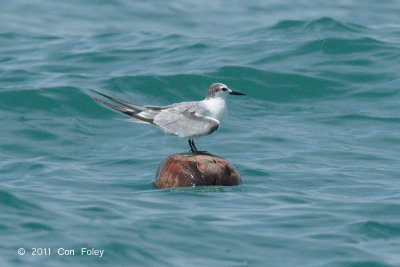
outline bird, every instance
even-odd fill
[[[97,91],[93,90],[97,94],[113,102],[109,103],[96,97],[92,96],[93,100],[110,108],[130,116],[130,122],[149,124],[154,126],[162,131],[166,134],[188,139],[188,143],[190,147],[190,152],[195,153],[201,153],[206,151],[199,151],[194,142],[194,138],[210,135],[219,129],[220,122],[227,112],[226,99],[227,95],[245,95],[244,93],[233,91],[226,85],[222,83],[212,83],[209,87],[207,93],[206,98],[200,101],[180,102],[165,106],[154,106],[148,105],[142,106],[126,102],[112,97]]]

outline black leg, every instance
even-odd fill
[[[188,139],[188,142],[191,149],[190,152],[194,154],[206,154],[211,155],[206,151],[198,151],[196,147],[193,139]]]
[[[194,140],[191,141],[192,145],[193,148],[195,149],[193,150],[197,152],[198,151],[195,145]]]
[[[191,148],[192,149],[191,152],[195,154],[206,154],[211,155],[206,151],[199,151],[196,147],[193,139],[191,140],[189,140]]]
[[[188,139],[189,147],[190,145],[191,151],[192,153],[196,151],[195,150],[193,147],[191,139]]]

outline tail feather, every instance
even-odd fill
[[[131,116],[133,122],[139,122],[136,120],[138,120],[143,123],[148,123],[153,124],[153,119],[149,118],[146,118],[139,115],[140,111],[130,109],[130,108],[123,107],[117,106],[99,99],[95,97],[92,97],[93,100],[106,106],[125,114]]]
[[[104,94],[94,90],[92,90],[96,93],[110,100],[120,104],[124,106],[139,112],[146,110],[146,108],[141,106],[129,103],[112,97]]]
[[[92,99],[99,103],[100,103],[106,106],[123,113],[127,115],[131,116],[137,113],[137,112],[127,108],[114,105],[99,99],[95,97],[92,97]]]

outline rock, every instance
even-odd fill
[[[164,188],[186,186],[208,186],[213,185],[232,186],[242,184],[241,177],[233,165],[222,158],[218,156],[206,153],[181,153],[171,155],[164,159],[160,164],[158,168],[154,185],[155,188]]]

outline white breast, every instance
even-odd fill
[[[222,120],[227,111],[227,109],[225,99],[218,97],[216,98],[215,98],[203,100],[203,102],[206,107],[208,111],[206,115],[214,118],[220,121]]]

